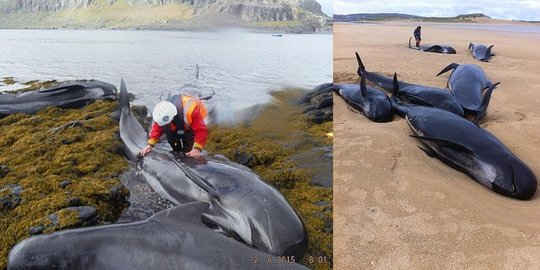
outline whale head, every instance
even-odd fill
[[[530,199],[535,193],[537,189],[537,180],[535,175],[529,167],[516,157],[510,155],[510,166],[505,166],[498,171],[497,175],[492,183],[492,187],[495,192],[514,198],[524,200]]]

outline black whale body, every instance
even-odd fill
[[[450,70],[453,70],[448,80],[448,87],[457,100],[463,108],[465,112],[474,115],[473,122],[476,122],[486,114],[490,99],[492,93],[499,83],[494,84],[489,81],[484,71],[479,66],[472,64],[461,64],[451,63],[436,75],[438,76]]]
[[[537,180],[535,175],[529,167],[517,157],[500,141],[493,135],[476,124],[445,110],[411,104],[403,104],[395,95],[392,99],[392,103],[396,111],[404,117],[414,133],[413,137],[417,138],[426,148],[419,148],[430,156],[437,158],[446,164],[466,174],[482,185],[500,194],[522,200],[530,199],[535,193],[537,189]],[[399,91],[397,82],[395,92]]]
[[[232,269],[308,269],[289,260],[286,266],[266,263],[270,254],[262,252],[221,234],[213,231],[201,223],[201,215],[210,205],[205,202],[195,202],[164,210],[143,221],[124,224],[117,224],[67,230],[47,235],[33,236],[19,243],[10,251],[7,270],[48,270],[52,269],[63,270],[149,270],[154,269],[165,270]],[[277,261],[275,256],[272,260]]]
[[[12,114],[21,113],[32,114],[47,107],[52,106],[63,108],[81,108],[98,99],[107,99],[112,100],[116,99],[116,87],[111,84],[94,80],[88,81],[77,81],[64,83],[52,88],[14,94],[8,93],[4,93],[0,95],[0,119]]]
[[[422,45],[419,47],[413,47],[411,46],[411,42],[412,36],[409,40],[409,47],[410,49],[419,50],[427,52],[441,53],[444,54],[456,54],[456,50],[452,47],[448,45]]]
[[[464,112],[463,109],[454,96],[446,89],[407,83],[408,82],[398,81],[399,87],[399,93],[397,94],[399,98],[409,103],[427,106],[434,107],[446,110],[456,114],[460,116],[464,116]],[[391,93],[393,93],[394,85],[393,79],[377,73],[366,71],[364,66],[363,68],[367,79],[368,80]],[[361,61],[359,62],[363,65]]]
[[[482,44],[476,44],[470,43],[469,46],[469,50],[471,51],[473,58],[485,62],[489,62],[493,55],[491,52],[493,46],[495,45],[491,45],[488,47]]]
[[[365,69],[357,52],[356,56],[358,63],[358,68],[357,72],[361,79],[360,84],[342,84],[334,83],[333,86],[334,91],[339,95],[352,107],[360,112],[369,119],[375,122],[387,122],[392,121],[393,117],[392,105],[388,96],[378,89],[372,87],[366,86],[366,80]]]

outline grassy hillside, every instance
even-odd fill
[[[47,13],[43,12],[30,14],[22,12],[17,12],[5,15],[0,18],[3,28],[135,28],[144,25],[162,25],[192,18],[194,12],[193,7],[187,4],[144,5],[135,5],[131,6],[124,0],[119,1],[112,5],[110,5],[103,0],[96,3],[98,4],[87,8],[68,10],[52,13]]]

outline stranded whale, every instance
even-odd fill
[[[531,198],[535,194],[537,187],[537,181],[536,177],[530,168],[510,151],[506,146],[493,135],[486,130],[465,119],[447,111],[435,108],[401,103],[397,97],[393,95],[392,102],[394,107],[398,113],[404,116],[414,133],[413,137],[417,138],[426,148],[419,148],[431,157],[435,157],[451,167],[465,173],[479,183],[492,190],[503,195],[524,200]],[[397,78],[395,82],[396,87],[395,92],[399,92]]]
[[[412,36],[409,40],[409,48],[412,49],[419,50],[427,52],[431,52],[447,54],[456,54],[456,50],[452,47],[447,45],[422,45],[419,47],[413,47],[411,46],[411,42]]]
[[[114,100],[116,97],[116,88],[114,85],[99,81],[92,80],[88,81],[77,81],[64,83],[52,88],[15,94],[7,93],[0,94],[0,118],[13,114],[20,113],[33,114],[40,110],[50,106],[54,106],[62,108],[80,108],[89,104],[98,99],[109,99]]]
[[[308,269],[300,265],[294,263],[294,258],[290,258],[281,265],[266,263],[269,256],[277,262],[279,258],[257,250],[235,240],[215,232],[201,223],[201,215],[210,205],[205,202],[195,202],[164,210],[143,221],[133,223],[108,225],[60,231],[49,235],[34,236],[19,243],[11,250],[8,260],[8,270],[47,270],[51,269],[66,270],[106,270],[129,269],[138,270],[161,269],[165,270],[188,269]]]
[[[366,86],[366,79],[365,70],[357,52],[356,54],[358,65],[358,70],[357,72],[361,79],[360,85],[356,84],[341,84],[333,83],[334,91],[338,93],[349,105],[363,114],[369,119],[375,122],[387,122],[392,121],[393,115],[392,106],[388,97],[386,94],[375,88]]]
[[[121,109],[120,123],[120,136],[124,144],[125,151],[128,158],[137,163],[139,172],[156,192],[173,203],[178,204],[195,201],[206,201],[211,205],[203,214],[204,221],[218,226],[226,231],[234,232],[244,241],[260,250],[276,255],[290,255],[301,259],[307,247],[307,235],[303,223],[295,211],[285,198],[274,188],[264,182],[248,168],[235,163],[209,158],[196,159],[168,152],[157,147],[150,153],[142,158],[138,158],[138,154],[143,147],[147,145],[147,134],[143,128],[130,111],[127,89],[122,79],[119,101]]]
[[[485,115],[488,107],[492,91],[496,88],[499,82],[494,84],[489,81],[484,71],[479,66],[471,64],[460,64],[452,63],[446,67],[436,75],[438,76],[452,69],[454,69],[448,80],[448,87],[457,100],[464,109],[466,113],[472,113],[475,117],[473,122],[476,122]]]

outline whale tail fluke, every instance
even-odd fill
[[[490,100],[493,90],[501,83],[499,82],[496,83],[491,85],[486,91],[483,97],[483,99],[478,111],[475,117],[472,121],[474,123],[478,124],[478,120],[482,118],[486,113]]]
[[[489,61],[491,56],[492,56],[491,50],[493,49],[491,48],[495,46],[493,45],[492,45],[488,47],[486,51],[485,55],[483,59],[483,61],[487,62]]]
[[[121,83],[119,97],[119,102],[122,112],[130,113],[129,97],[125,83],[123,78],[121,78]]]
[[[457,68],[460,65],[456,63],[452,63],[450,64],[438,73],[436,76],[438,76],[450,70]]]

